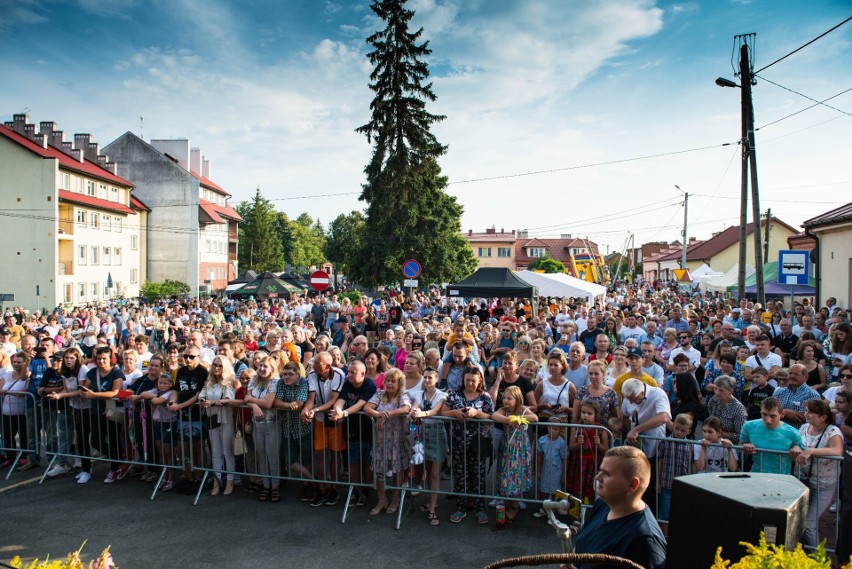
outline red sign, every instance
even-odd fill
[[[321,270],[313,272],[310,276],[310,284],[312,288],[317,291],[323,291],[330,287],[331,281],[329,275]]]

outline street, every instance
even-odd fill
[[[471,514],[458,525],[448,522],[452,502],[439,498],[440,525],[433,528],[408,500],[400,531],[394,530],[394,516],[369,517],[367,508],[357,508],[341,526],[342,506],[312,508],[298,501],[295,484],[282,485],[282,500],[279,504],[261,503],[238,488],[231,497],[204,495],[195,508],[189,495],[159,494],[153,502],[148,499],[153,486],[140,482],[137,475],[111,485],[102,484],[105,468],[96,464],[91,483],[77,486],[72,475],[47,480],[40,487],[37,483],[41,470],[13,474],[10,480],[0,482],[0,528],[0,561],[6,563],[17,554],[26,560],[36,557],[62,557],[86,541],[83,559],[89,560],[109,545],[117,565],[126,569],[144,566],[194,568],[227,567],[273,568],[282,566],[307,567],[385,567],[393,564],[426,566],[430,569],[480,567],[504,557],[560,551],[554,532],[543,521],[533,518],[529,509],[504,531],[495,531],[493,521],[487,526],[477,526]],[[426,495],[414,499],[417,506]]]

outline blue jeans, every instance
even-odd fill
[[[66,465],[69,448],[69,434],[73,428],[72,420],[70,410],[46,407],[43,409],[44,427],[47,444],[47,452],[58,454],[56,464],[62,466]]]
[[[660,493],[659,502],[659,506],[658,519],[661,521],[668,522],[669,518],[671,501],[671,489],[667,489],[663,488]]]

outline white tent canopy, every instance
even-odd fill
[[[726,292],[728,286],[735,285],[738,281],[738,264],[737,263],[722,275],[717,274],[706,280],[700,280],[699,285],[702,290],[713,292]],[[746,279],[755,273],[754,267],[747,264],[745,268]]]
[[[232,292],[238,290],[242,288],[247,284],[249,283],[245,282],[242,282],[244,283],[239,283],[231,284],[226,287],[226,293]]]
[[[561,298],[568,297],[585,298],[592,302],[597,297],[603,297],[606,293],[606,287],[564,274],[558,273],[538,273],[531,271],[525,270],[516,272],[518,277],[538,288],[539,296]]]

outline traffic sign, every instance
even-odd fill
[[[403,264],[402,269],[402,275],[408,279],[416,279],[421,273],[422,268],[419,262],[413,259],[407,259]]]
[[[779,250],[778,273],[778,283],[790,285],[808,285],[809,252],[805,250]]]
[[[404,286],[408,288],[418,288],[419,284],[418,280],[416,279],[405,279],[404,282]]]
[[[323,291],[329,288],[331,282],[328,274],[321,270],[313,272],[310,276],[310,284],[312,289],[316,291]]]

